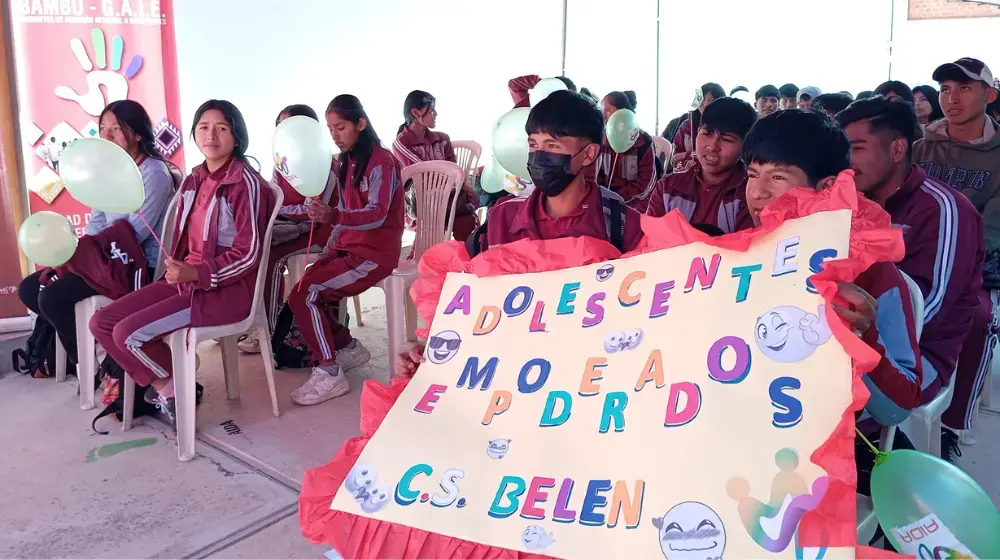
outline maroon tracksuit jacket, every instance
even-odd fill
[[[345,183],[338,186],[338,204],[333,209],[333,230],[321,260],[334,255],[338,251],[349,253],[393,269],[398,265],[404,224],[403,197],[399,163],[391,152],[380,146],[375,146],[365,172],[361,176],[360,184],[355,184],[354,177],[356,163],[351,154],[347,154],[347,161],[341,163],[348,165]]]
[[[63,266],[47,269],[40,279],[41,285],[46,285],[53,276],[58,277],[71,273],[81,277],[91,287],[105,297],[115,300],[126,294],[139,289],[147,283],[148,269],[143,247],[136,241],[136,234],[128,220],[120,219],[95,234],[83,236],[79,241],[77,248],[72,258]]]
[[[514,103],[514,108],[525,108],[530,106],[529,95],[529,91],[536,86],[541,79],[538,75],[527,75],[509,80],[508,87]]]
[[[983,260],[985,253],[983,228],[981,216],[969,200],[950,187],[928,176],[919,166],[913,165],[904,185],[886,201],[885,206],[895,225],[903,230],[907,254],[899,266],[920,288],[925,301],[923,330],[920,343],[923,360],[923,386],[926,391],[921,401],[926,402],[948,384],[957,366],[959,370],[953,402],[956,406],[951,418],[945,418],[946,424],[957,429],[964,429],[969,397],[981,371],[989,371],[989,363],[983,369],[978,358],[969,358],[973,363],[958,362],[963,346],[977,318],[981,318],[980,323],[988,324],[991,310],[988,300],[981,301]]]
[[[657,181],[655,151],[652,139],[649,134],[642,131],[631,149],[619,154],[615,153],[604,134],[598,157],[594,164],[596,171],[595,177],[598,184],[608,188],[622,197],[627,205],[642,214],[646,212],[648,202]]]
[[[202,262],[196,266],[199,275],[191,297],[193,326],[218,325],[241,321],[248,315],[256,286],[256,273],[261,258],[263,237],[275,202],[273,194],[266,181],[248,165],[235,158],[225,167],[210,175],[204,164],[194,168],[181,187],[170,255],[175,260],[184,261],[189,252],[188,221],[197,194],[204,189],[210,189],[212,193],[207,211],[203,238],[194,242],[202,244]]]
[[[601,240],[609,241],[605,219],[603,197],[616,195],[610,191],[602,188],[592,181],[587,181],[588,192],[576,213],[559,218],[551,218],[544,208],[542,190],[536,189],[526,198],[512,196],[501,200],[489,211],[485,244],[480,245],[481,251],[523,239],[544,240],[586,236]],[[626,206],[623,241],[625,252],[634,250],[643,237],[639,213]]]
[[[691,224],[717,225],[724,233],[731,233],[753,227],[746,200],[747,171],[742,163],[738,164],[721,184],[709,185],[703,183],[701,165],[695,162],[693,167],[687,171],[666,175],[658,182],[649,198],[646,214],[655,217],[660,217],[675,209],[679,210]]]

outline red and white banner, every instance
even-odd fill
[[[17,89],[20,110],[19,123],[22,141],[22,165],[25,173],[31,211],[51,210],[68,216],[80,235],[87,222],[89,210],[66,192],[58,178],[58,163],[62,149],[73,139],[98,135],[98,118],[104,107],[114,100],[131,99],[141,103],[150,115],[161,152],[182,169],[180,118],[172,0],[11,0]]]
[[[18,125],[22,142],[20,163],[24,173],[31,212],[50,210],[67,216],[80,236],[88,221],[90,209],[74,199],[64,188],[58,174],[60,154],[66,145],[76,138],[98,136],[98,117],[107,104],[115,100],[131,99],[141,103],[150,115],[160,151],[179,167],[184,168],[180,147],[184,139],[181,131],[172,0],[9,0],[15,61],[16,88],[19,110]],[[6,267],[17,263],[1,263]]]

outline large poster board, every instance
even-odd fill
[[[809,459],[837,427],[852,401],[852,361],[829,329],[825,304],[807,279],[826,259],[847,255],[851,212],[842,210],[789,221],[770,233],[755,237],[748,252],[734,252],[696,243],[606,263],[542,273],[487,277],[451,273],[445,281],[422,365],[363,452],[332,503],[331,508],[496,546],[566,558],[646,558],[691,559],[817,556],[852,557],[855,549],[804,550],[796,535],[803,516],[814,510],[827,492],[827,474]]]

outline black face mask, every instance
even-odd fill
[[[571,173],[571,163],[573,158],[583,151],[585,147],[572,156],[568,154],[560,154],[539,150],[529,153],[528,162],[528,170],[532,181],[536,187],[540,189],[545,196],[554,197],[563,192],[575,178],[577,174]]]

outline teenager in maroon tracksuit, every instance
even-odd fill
[[[917,139],[918,119],[912,106],[902,100],[891,100],[878,96],[851,104],[836,116],[852,143],[852,165],[858,190],[885,208],[892,217],[894,225],[902,229],[906,246],[906,256],[899,266],[920,288],[925,301],[922,332],[920,343],[923,370],[922,403],[928,403],[949,383],[955,372],[965,340],[981,307],[979,301],[985,252],[982,220],[977,210],[967,198],[941,182],[928,177],[923,170],[912,162],[912,145]],[[961,455],[956,434],[947,428],[942,434],[942,456],[949,461]],[[966,392],[971,393],[972,382],[967,382]],[[960,393],[956,384],[956,399]],[[972,358],[978,364],[978,355]]]
[[[352,95],[340,95],[332,100],[327,109],[326,120],[335,143],[341,151],[339,172],[337,205],[332,208],[314,199],[309,200],[309,214],[312,219],[333,225],[333,231],[322,255],[306,272],[301,284],[292,291],[288,302],[305,341],[312,350],[312,358],[320,364],[313,369],[310,379],[292,394],[293,401],[302,405],[313,405],[346,394],[350,388],[344,372],[370,361],[370,352],[350,333],[349,329],[323,311],[321,303],[336,302],[360,294],[391,274],[399,260],[404,222],[404,206],[399,164],[391,152],[382,147],[360,101]]]
[[[881,355],[881,361],[861,378],[872,394],[858,420],[858,428],[876,440],[880,425],[890,426],[902,422],[920,402],[922,363],[908,284],[892,262],[880,262],[872,265],[858,276],[852,284],[841,284],[837,295],[851,308],[833,304],[833,309],[862,340]],[[789,108],[758,120],[744,139],[743,159],[748,165],[747,201],[754,223],[760,225],[760,213],[774,200],[800,185],[822,190],[834,183],[838,174],[850,168],[850,143],[843,131],[825,113]],[[855,451],[859,474],[858,492],[869,494],[870,473],[875,458],[870,450],[858,440]],[[900,433],[895,440],[896,448],[913,446]]]
[[[128,260],[143,256],[142,263],[151,269],[147,276],[145,271],[138,286],[130,280],[121,285],[115,281],[117,271],[106,277],[101,263],[84,254],[72,260],[57,274],[51,274],[52,269],[43,269],[25,278],[18,287],[18,294],[25,306],[53,325],[65,349],[70,363],[77,363],[75,304],[98,294],[114,299],[147,283],[160,257],[161,249],[157,240],[170,201],[180,180],[159,153],[150,118],[143,106],[131,99],[109,103],[99,116],[99,131],[102,138],[118,145],[133,158],[141,174],[145,199],[138,211],[128,214],[107,213],[93,209],[77,254],[86,253],[82,249],[88,237],[95,236],[119,222],[126,222],[130,227],[113,230],[122,237],[101,236],[99,243],[108,253],[107,257],[120,259],[123,252]],[[132,247],[136,242],[141,246],[137,251]]]
[[[310,226],[305,197],[290,185],[280,171],[281,162],[276,162],[271,181],[278,185],[283,193],[283,202],[273,229],[264,290],[265,304],[265,313],[269,322],[269,327],[273,331],[276,318],[284,301],[284,276],[288,259],[292,256],[306,253],[310,238],[309,230]],[[276,120],[276,126],[286,119],[295,116],[306,116],[318,121],[315,111],[307,105],[295,104],[282,109]],[[329,224],[313,224],[310,252],[319,252],[325,246],[331,231]],[[241,351],[248,353],[260,353],[260,346],[256,329],[253,329],[240,339],[238,346]],[[336,187],[336,175],[331,171],[330,177],[320,199],[329,204]]]
[[[694,104],[689,118],[681,124],[673,140],[674,148],[671,164],[675,171],[682,171],[687,169],[693,164],[695,156],[695,140],[697,132],[700,127],[701,116],[707,107],[716,100],[726,97],[725,91],[718,83],[706,83],[701,88],[701,100],[695,108]]]
[[[265,181],[244,159],[249,140],[245,121],[237,108],[227,101],[211,100],[202,105],[195,114],[192,136],[206,159],[204,163],[196,167],[181,186],[175,226],[164,278],[124,297],[98,311],[90,322],[91,331],[112,358],[141,386],[150,386],[145,399],[155,403],[173,419],[174,413],[174,391],[170,349],[162,339],[166,335],[184,327],[221,325],[242,321],[249,315],[256,286],[256,275],[261,256],[263,239],[275,201],[272,191]]]
[[[657,180],[655,148],[652,139],[648,133],[641,130],[639,136],[629,150],[619,154],[614,152],[607,139],[606,133],[602,135],[601,150],[595,163],[597,184],[608,188],[622,197],[627,205],[640,213],[645,213],[649,199]],[[605,96],[600,105],[605,123],[617,111],[623,109],[635,111],[636,105],[635,93],[631,91],[622,92],[616,91]]]
[[[745,164],[741,161],[743,140],[757,119],[755,111],[747,102],[734,98],[723,98],[713,103],[705,109],[697,134],[697,158],[688,170],[669,174],[659,181],[649,199],[647,216],[660,217],[675,209],[680,211],[690,223],[717,226],[724,234],[739,231],[752,226],[746,200],[747,173]]]
[[[393,153],[403,168],[420,162],[433,161],[444,161],[457,162],[451,141],[447,134],[431,130],[436,126],[437,114],[434,97],[427,92],[416,90],[409,93],[405,99],[403,111],[405,122],[399,127],[396,138],[392,146]],[[478,205],[475,194],[464,181],[460,186],[453,229],[453,235],[456,240],[464,242],[478,224],[475,212]],[[405,188],[406,210],[406,228],[412,230],[416,228],[416,201],[412,189]]]

